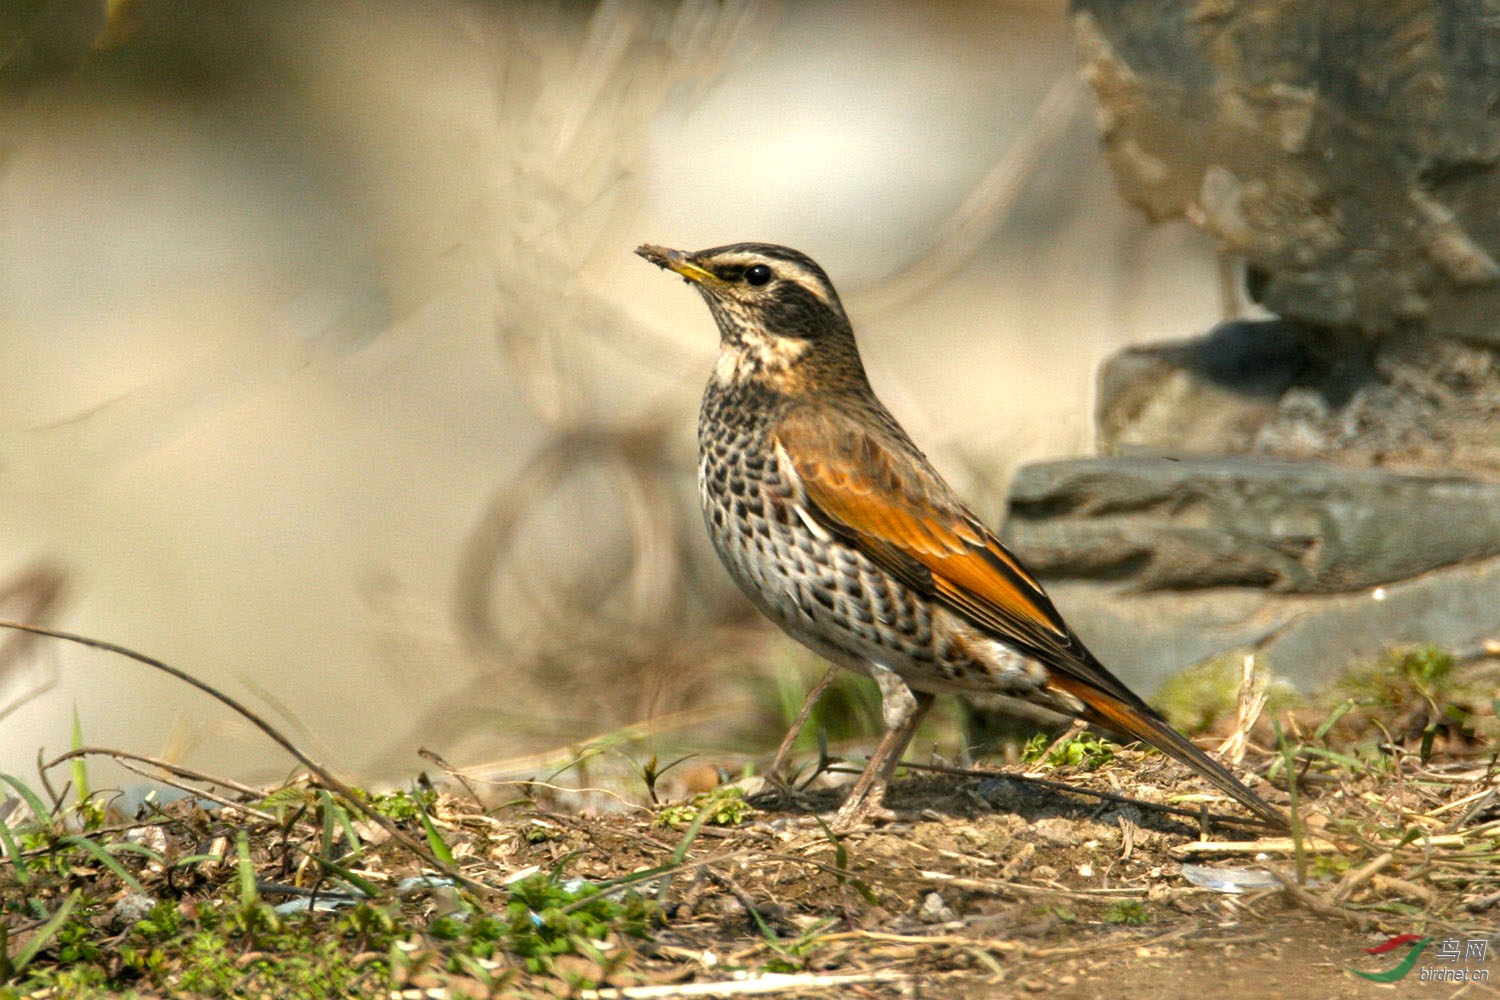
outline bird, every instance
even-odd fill
[[[719,329],[719,351],[701,403],[698,421],[698,484],[701,510],[713,547],[729,574],[757,608],[790,636],[837,666],[871,676],[880,689],[885,730],[834,819],[835,829],[849,829],[887,814],[884,795],[911,737],[938,694],[1000,694],[1033,701],[1098,726],[1145,741],[1203,775],[1265,823],[1285,829],[1287,818],[1176,730],[1105,667],[1065,622],[1041,584],[960,499],[875,394],[867,377],[851,324],[828,275],[812,258],[788,247],[764,243],[739,243],[692,252],[641,244],[636,254],[680,276],[700,293]]]

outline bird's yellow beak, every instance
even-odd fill
[[[714,286],[721,283],[719,278],[710,272],[690,262],[683,252],[659,246],[644,244],[635,249],[637,254],[647,260],[663,268],[676,272],[690,282],[700,285]]]

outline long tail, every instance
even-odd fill
[[[1287,817],[1248,788],[1220,764],[1208,756],[1143,703],[1134,705],[1078,678],[1054,672],[1048,684],[1082,702],[1087,708],[1080,716],[1085,721],[1103,726],[1146,742],[1197,771],[1242,804],[1259,818],[1281,829],[1290,828]]]

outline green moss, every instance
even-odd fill
[[[738,826],[756,811],[745,799],[743,791],[737,787],[723,786],[694,796],[687,802],[665,806],[659,809],[656,816],[656,823],[661,826],[679,828],[688,826],[702,811],[708,810],[704,823],[709,825],[727,827]]]
[[[1172,725],[1188,735],[1211,731],[1222,721],[1236,719],[1243,671],[1244,653],[1235,653],[1215,658],[1178,672],[1163,684],[1152,700],[1153,704]],[[1257,662],[1254,669],[1258,678],[1267,681],[1267,713],[1274,714],[1294,705],[1300,700],[1290,685],[1275,679],[1263,665]]]

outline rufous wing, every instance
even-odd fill
[[[1204,774],[1268,822],[1285,827],[1286,819],[1170,726],[1096,660],[1070,631],[1037,581],[967,509],[925,459],[897,430],[870,431],[868,424],[836,411],[794,412],[774,431],[780,455],[794,470],[811,519],[854,546],[897,578],[1046,666],[1052,675],[1045,686],[1055,695],[1075,702],[1082,718],[1145,740]]]
[[[826,410],[792,412],[775,430],[776,443],[795,473],[813,517],[906,583],[1045,665],[1131,701],[1139,700],[1093,659],[1067,627],[1038,582],[954,494],[921,453],[905,441],[842,412]]]

